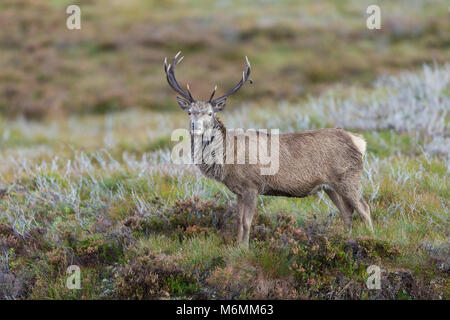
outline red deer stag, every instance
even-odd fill
[[[216,117],[216,113],[224,109],[228,97],[238,91],[249,78],[251,67],[246,57],[246,68],[239,83],[223,96],[214,98],[217,85],[208,101],[198,101],[193,98],[187,84],[187,92],[181,88],[175,77],[175,67],[184,57],[179,58],[180,51],[169,66],[165,58],[164,66],[168,83],[179,95],[177,99],[179,106],[189,114],[192,155],[197,159],[198,150],[203,151],[203,161],[195,161],[203,174],[224,184],[237,196],[237,233],[238,242],[248,248],[250,227],[257,207],[257,200],[260,195],[295,197],[305,197],[314,194],[323,189],[341,213],[347,230],[351,230],[353,211],[357,212],[369,229],[373,232],[369,206],[361,197],[361,180],[366,143],[362,136],[339,129],[324,129],[274,135],[270,133],[258,133],[259,136],[266,135],[268,139],[278,139],[278,169],[276,173],[267,175],[261,174],[262,164],[248,164],[249,155],[245,154],[246,163],[236,163],[235,159],[225,159],[230,153],[233,158],[237,153],[235,145],[230,145],[235,139],[227,139],[231,131],[226,129],[222,122]],[[223,154],[223,161],[205,161],[205,154]],[[225,154],[220,148],[228,149]]]

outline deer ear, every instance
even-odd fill
[[[179,96],[177,96],[177,101],[181,109],[186,110],[189,108],[191,103],[187,100]]]
[[[224,97],[214,102],[213,108],[214,112],[218,112],[223,110],[226,105],[226,101],[227,99],[228,98]]]

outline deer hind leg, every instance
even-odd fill
[[[361,206],[364,213],[363,214],[365,218],[363,218],[363,219],[365,223],[368,227],[372,233],[374,232],[371,217],[370,208],[366,201],[361,197],[359,200],[359,202]]]
[[[338,209],[340,212],[342,216],[344,221],[345,227],[349,233],[351,230],[353,213],[354,209],[335,191],[331,189],[326,189],[325,191],[329,197]]]
[[[241,243],[247,249],[249,245],[249,236],[252,222],[254,215],[256,211],[258,195],[257,191],[247,191],[243,196],[244,211],[243,220],[243,234],[242,238]]]
[[[364,222],[367,227],[373,234],[373,227],[370,215],[370,209],[367,203],[360,196],[361,185],[358,181],[358,183],[352,183],[344,184],[337,186],[335,186],[337,191],[347,205],[355,210],[359,215]]]

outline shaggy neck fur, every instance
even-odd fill
[[[200,136],[191,135],[191,153],[192,157],[195,161],[194,163],[198,166],[202,173],[208,177],[219,181],[223,181],[224,177],[225,149],[225,145],[226,129],[219,119],[215,118],[214,125],[212,130],[207,130]]]

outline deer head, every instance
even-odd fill
[[[190,129],[192,134],[197,135],[201,135],[208,129],[212,129],[215,122],[215,113],[223,110],[226,104],[227,98],[239,90],[247,80],[252,81],[249,77],[251,69],[250,64],[246,56],[246,69],[243,71],[241,80],[226,94],[217,98],[213,98],[218,87],[216,85],[208,101],[198,101],[193,98],[188,84],[187,87],[187,91],[184,91],[178,83],[175,76],[175,67],[182,61],[183,57],[178,58],[182,52],[178,52],[171,64],[167,64],[167,57],[164,62],[164,67],[168,83],[178,94],[177,99],[179,105],[183,110],[187,111],[190,118]]]

